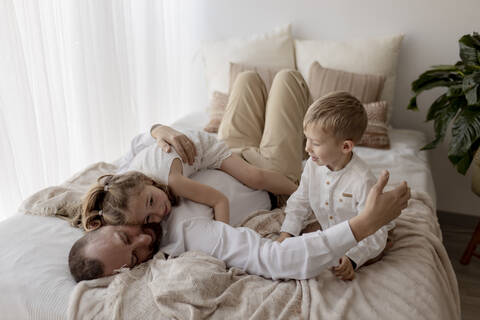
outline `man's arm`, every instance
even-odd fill
[[[259,234],[248,228],[237,228],[205,218],[190,219],[182,223],[182,228],[185,250],[195,250],[204,252],[224,261],[229,267],[237,267],[249,273],[275,279],[305,279],[317,276],[322,271],[338,263],[338,259],[350,248],[357,243],[346,221],[323,232],[320,231],[286,239],[281,243],[265,238],[261,238]]]
[[[238,267],[250,273],[274,279],[305,279],[317,276],[320,272],[338,263],[338,259],[342,256],[359,241],[374,233],[381,227],[397,217],[406,206],[411,193],[405,183],[391,191],[383,193],[383,189],[388,180],[388,174],[384,172],[370,192],[364,210],[358,215],[349,220],[336,225],[324,231],[319,231],[292,238],[286,239],[280,243],[261,237],[251,229],[245,228],[236,228],[204,218],[193,219],[182,223],[181,230],[177,229],[172,232],[182,232],[185,250],[197,250],[202,251],[224,261],[231,267]]]

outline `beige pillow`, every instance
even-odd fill
[[[347,91],[358,99],[363,103],[368,103],[378,101],[382,93],[385,77],[381,75],[358,74],[349,72],[322,67],[317,61],[312,63],[309,73],[308,83],[312,97],[315,100],[331,92],[338,91]]]
[[[301,74],[307,79],[310,66],[315,60],[325,67],[363,74],[377,74],[385,76],[386,78],[382,95],[379,100],[387,100],[389,109],[388,113],[390,118],[393,108],[397,64],[401,43],[404,35],[395,35],[391,36],[345,40],[295,40],[295,51],[296,65]]]
[[[268,93],[272,85],[274,77],[278,72],[284,68],[280,67],[276,68],[271,68],[241,64],[230,62],[230,73],[229,92],[231,92],[232,88],[237,76],[242,72],[247,71],[253,71],[257,72],[265,84]]]
[[[270,32],[252,35],[244,38],[232,38],[220,41],[205,43],[202,47],[202,53],[205,70],[208,89],[208,98],[211,99],[214,91],[226,93],[229,88],[229,62],[241,63],[251,65],[258,65],[275,68],[295,68],[295,62],[294,45],[290,25],[286,25],[275,29]]]
[[[365,132],[361,140],[358,145],[361,146],[376,148],[390,148],[390,142],[388,134],[388,123],[387,121],[388,105],[386,101],[378,101],[370,103],[363,104],[366,110],[368,118],[368,124]]]
[[[214,91],[210,100],[209,113],[210,119],[208,124],[204,128],[205,131],[211,133],[217,133],[228,102],[229,94],[223,93],[218,91]],[[277,72],[284,68],[270,68],[250,66],[242,64],[230,63],[230,78],[229,93],[231,90],[234,82],[239,73],[246,71],[256,71],[264,82],[268,93],[271,87],[274,78]]]
[[[217,133],[227,105],[229,96],[227,94],[216,91],[213,91],[212,97],[210,101],[210,105],[208,109],[210,119],[208,124],[204,127],[204,131],[211,133]]]

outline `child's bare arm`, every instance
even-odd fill
[[[290,195],[297,189],[297,185],[284,175],[280,173],[256,167],[248,163],[237,155],[232,155],[223,161],[221,165],[221,170],[229,174],[249,187],[255,189],[262,190],[266,190],[275,194],[281,194]]]
[[[276,240],[277,242],[281,242],[287,238],[291,237],[293,236],[289,233],[285,232],[281,232],[279,236]]]
[[[183,176],[182,173],[182,166],[179,159],[175,159],[172,164],[170,172],[168,184],[176,195],[189,199],[193,201],[207,205],[213,208],[215,220],[229,224],[229,202],[227,197],[219,191],[209,186],[202,184]]]
[[[337,266],[332,268],[332,272],[336,275],[336,277],[342,279],[340,280],[348,281],[352,280],[355,278],[355,274],[353,266],[350,260],[347,256],[343,256],[340,260],[340,264]]]

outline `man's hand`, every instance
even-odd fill
[[[156,139],[158,144],[164,152],[170,153],[172,146],[181,158],[183,162],[192,165],[197,154],[195,145],[186,135],[170,127],[162,125],[153,125],[151,132],[152,137]]]
[[[280,235],[275,241],[280,242],[280,243],[287,238],[292,237],[292,235],[286,232],[281,232]]]
[[[339,266],[333,267],[332,270],[336,277],[341,279],[342,280],[346,281],[350,281],[354,279],[355,278],[355,274],[354,269],[349,258],[347,256],[343,256],[340,260],[340,262]]]
[[[381,174],[376,183],[371,189],[368,195],[364,209],[356,216],[350,219],[349,222],[350,226],[356,240],[359,241],[374,233],[383,226],[399,216],[402,210],[406,208],[409,200],[411,196],[410,189],[405,181],[391,191],[383,192],[383,190],[387,183],[389,178],[389,173],[385,169]]]

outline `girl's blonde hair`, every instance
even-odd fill
[[[122,225],[128,223],[128,200],[132,197],[140,194],[147,185],[152,185],[160,189],[165,192],[172,205],[175,206],[178,202],[178,198],[167,185],[162,184],[142,173],[137,171],[131,171],[123,174],[115,175],[110,174],[101,176],[97,180],[97,184],[92,187],[85,196],[82,206],[82,226],[86,231],[90,231],[104,225]]]

